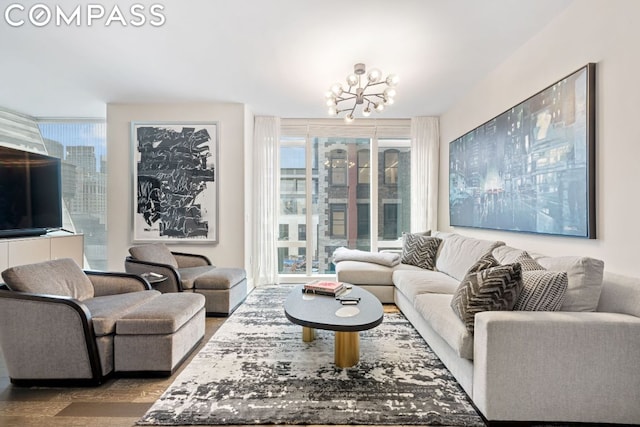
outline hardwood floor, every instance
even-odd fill
[[[173,381],[178,374],[224,322],[225,318],[206,318],[205,336],[201,344],[175,374],[168,378],[120,378],[112,379],[99,387],[67,388],[29,388],[13,386],[10,382],[4,361],[0,353],[0,426],[6,427],[39,426],[60,426],[71,427],[80,426],[103,427],[131,427],[138,420]]]

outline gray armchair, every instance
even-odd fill
[[[132,246],[129,250],[130,255],[125,260],[125,271],[135,274],[155,273],[167,277],[163,281],[152,284],[153,288],[164,293],[169,292],[190,292],[204,295],[206,299],[205,304],[207,315],[214,316],[226,316],[232,313],[245,299],[247,291],[246,271],[240,268],[218,268],[204,255],[170,251],[167,246],[161,243]]]
[[[172,372],[176,365],[175,354],[158,354],[151,357],[132,350],[128,342],[119,345],[117,340],[136,340],[140,335],[121,333],[120,327],[144,322],[149,323],[166,321],[167,317],[185,317],[184,321],[176,323],[175,330],[165,331],[155,339],[165,338],[183,328],[194,328],[195,341],[187,343],[183,341],[175,344],[191,351],[204,334],[204,298],[196,295],[176,295],[166,300],[160,292],[151,289],[150,284],[140,276],[124,273],[84,272],[72,259],[60,259],[40,263],[13,267],[1,273],[6,284],[0,292],[0,343],[11,382],[16,385],[98,385],[115,372],[133,371],[130,366],[136,366],[135,370],[165,374]],[[183,307],[190,316],[178,316],[166,308]],[[158,314],[151,320],[141,315],[154,309]],[[149,360],[155,363],[140,366],[139,360]],[[153,332],[144,338],[154,339]],[[180,360],[185,355],[176,353]]]

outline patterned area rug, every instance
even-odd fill
[[[302,328],[289,322],[284,315],[283,304],[291,286],[273,286],[254,289],[243,305],[229,318],[137,424],[142,425],[178,425],[327,424],[484,426],[465,394],[449,372],[401,313],[386,313],[382,325],[360,333],[360,362],[352,368],[341,369],[334,366],[334,332],[319,330],[315,342],[304,343],[301,338]]]

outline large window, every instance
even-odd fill
[[[49,155],[62,159],[62,187],[64,208],[68,214],[68,222],[73,231],[84,234],[86,269],[107,270],[107,237],[106,233],[107,193],[106,169],[107,165],[106,126],[104,121],[43,121],[38,123],[46,147]]]
[[[279,240],[278,247],[288,248],[288,252],[279,251],[280,274],[330,274],[336,272],[332,261],[333,251],[339,247],[367,250],[399,246],[402,232],[409,231],[410,215],[410,145],[409,137],[395,138],[374,137],[376,131],[371,131],[369,137],[349,136],[317,136],[311,128],[306,126],[283,132],[281,140],[281,196],[283,207],[280,213],[279,224],[289,224],[289,241]],[[329,129],[321,128],[319,134],[340,133],[340,125]],[[356,128],[345,126],[345,133],[353,133]],[[409,127],[407,122],[401,133],[408,135]],[[289,208],[295,199],[298,208]]]

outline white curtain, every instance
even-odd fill
[[[252,271],[255,286],[277,283],[278,279],[277,245],[278,231],[278,211],[280,202],[279,191],[279,176],[280,172],[279,159],[280,119],[276,117],[265,117],[257,116],[254,123],[253,186],[253,232]]]
[[[411,229],[414,233],[429,230],[437,230],[439,155],[439,119],[435,117],[416,117],[411,119]]]

